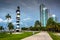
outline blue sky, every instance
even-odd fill
[[[16,12],[17,6],[20,6],[20,15],[21,13],[20,18],[21,18],[20,25],[22,27],[26,27],[33,26],[35,21],[38,20],[40,21],[40,9],[39,8],[40,4],[43,4],[41,3],[45,4],[45,6],[49,9],[49,13],[54,14],[55,14],[58,20],[59,23],[60,21],[60,0],[0,0],[0,25],[4,25],[4,28],[5,26],[6,28],[5,24],[6,26],[7,24],[7,22],[5,16],[9,13],[11,16],[12,17],[10,21],[12,21],[15,26],[16,22],[16,17],[15,19],[16,15]]]

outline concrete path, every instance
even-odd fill
[[[47,32],[41,32],[39,33],[34,35],[23,39],[21,40],[52,40],[52,39]]]

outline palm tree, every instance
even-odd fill
[[[12,17],[8,14],[7,13],[6,17],[8,24],[9,22],[9,21],[11,18]]]
[[[9,23],[9,21],[11,18],[10,14],[8,14],[5,16],[7,20],[7,27]]]
[[[6,15],[6,19],[9,21],[11,18],[12,17],[8,14]]]

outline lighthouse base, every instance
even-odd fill
[[[19,30],[16,30],[16,32],[19,32]]]
[[[16,32],[21,32],[21,30],[20,29],[16,29]]]
[[[20,32],[20,29],[16,29],[16,32]]]

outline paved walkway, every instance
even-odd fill
[[[23,39],[21,40],[52,40],[52,39],[47,32],[41,32],[39,33],[34,35]]]

